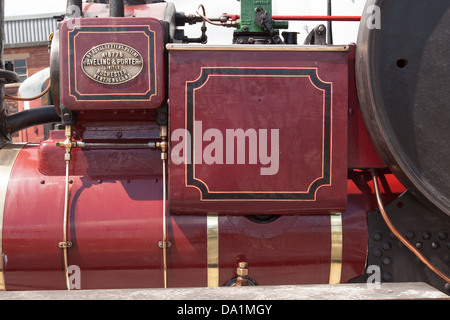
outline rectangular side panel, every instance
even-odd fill
[[[345,210],[347,197],[348,93],[348,51],[266,51],[259,47],[252,51],[232,50],[227,50],[176,50],[170,52],[170,130],[171,134],[169,188],[171,212],[181,213],[260,214],[295,214],[303,212],[314,213]]]
[[[159,107],[165,101],[164,44],[164,31],[161,22],[152,18],[84,18],[82,19],[69,19],[62,24],[60,38],[61,72],[61,95],[62,103],[71,110],[151,109]]]

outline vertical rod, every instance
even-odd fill
[[[328,21],[327,24],[327,30],[328,28],[327,37],[327,43],[330,45],[334,44],[333,43],[332,25],[332,21]],[[332,16],[332,0],[327,0],[327,14],[328,16]]]
[[[75,18],[82,17],[82,0],[68,0],[67,3],[66,13],[67,17],[71,18]]]
[[[4,68],[3,54],[4,48],[3,39],[4,41],[4,0],[0,0],[0,69],[3,70]],[[5,109],[5,86],[6,80],[0,78],[0,122],[3,123],[6,121],[6,117],[7,115]],[[9,141],[7,134],[6,129],[2,127],[0,131],[0,138],[1,142],[0,145],[4,145],[5,143]]]
[[[164,288],[167,288],[167,233],[166,218],[167,220],[166,211],[166,201],[167,197],[166,192],[166,163],[165,159],[162,159],[163,169],[163,260],[164,282]]]
[[[0,69],[4,69],[3,55],[4,47],[3,41],[4,37],[4,0],[0,0]],[[0,100],[3,102],[4,100],[5,99]],[[2,88],[4,87],[2,83]]]
[[[122,0],[110,0],[110,17],[124,17],[124,1]]]

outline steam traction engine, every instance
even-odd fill
[[[425,281],[448,293],[450,219],[448,101],[448,1],[406,1],[368,0],[363,16],[357,44],[333,45],[326,41],[326,25],[317,26],[301,45],[297,43],[297,33],[284,31],[292,18],[272,16],[272,1],[241,1],[241,16],[224,15],[216,19],[207,18],[203,5],[193,15],[177,12],[173,3],[157,1],[99,1],[85,3],[69,0],[67,14],[51,40],[51,105],[8,116],[2,111],[2,148],[0,152],[1,290],[193,287],[208,286],[306,284],[365,282],[375,268],[381,281]],[[47,139],[39,144],[16,144],[9,141],[11,133],[42,123],[58,123]],[[235,28],[231,45],[207,45],[207,23]],[[199,39],[183,35],[182,25],[201,23]],[[16,80],[14,72],[2,70],[3,83]],[[377,28],[376,13],[382,17],[382,28]],[[420,27],[409,22],[421,17]]]

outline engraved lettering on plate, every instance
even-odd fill
[[[106,43],[94,47],[85,54],[82,60],[82,68],[85,74],[91,79],[99,83],[109,85],[116,85],[125,83],[137,77],[142,71],[144,62],[141,54],[135,49],[127,45],[116,43]]]

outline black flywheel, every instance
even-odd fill
[[[417,197],[438,210],[450,216],[450,0],[425,1],[421,0],[368,0],[362,18],[358,37],[356,63],[357,84],[361,110],[372,139],[381,157],[403,184]]]

